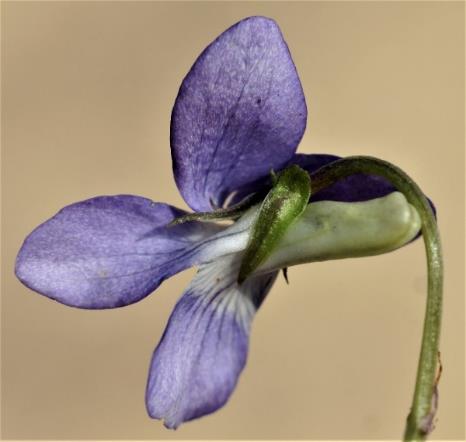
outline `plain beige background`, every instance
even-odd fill
[[[436,203],[443,240],[446,270],[442,355],[445,370],[440,386],[440,409],[434,439],[464,439],[464,127],[464,3],[128,3],[130,2],[2,3],[3,175],[2,411],[4,439],[48,439],[397,439],[401,436],[412,395],[425,299],[425,267],[422,241],[385,256],[306,265],[290,269],[290,287],[280,278],[254,321],[248,364],[226,408],[171,432],[145,414],[144,393],[149,360],[175,302],[195,270],[175,276],[145,300],[125,308],[108,311],[85,311],[65,307],[30,291],[13,277],[14,258],[26,234],[66,204],[98,195],[130,193],[185,207],[172,178],[169,144],[169,116],[180,82],[202,49],[222,31],[243,17],[260,14],[276,18],[290,47],[306,93],[309,110],[308,129],[299,148],[300,152],[325,152],[343,155],[364,154],[385,158],[406,170]]]

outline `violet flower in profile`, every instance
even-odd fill
[[[186,203],[196,212],[212,212],[239,203],[252,194],[257,199],[229,225],[198,219],[176,224],[174,220],[187,213],[170,205],[131,195],[101,196],[67,206],[32,232],[25,241],[17,257],[16,274],[23,283],[34,291],[67,305],[87,309],[105,309],[125,306],[141,300],[152,292],[166,279],[191,266],[199,266],[198,272],[177,303],[152,358],[146,393],[147,410],[151,417],[164,420],[166,427],[175,428],[182,423],[215,411],[226,403],[233,391],[246,362],[251,321],[273,284],[280,269],[299,263],[378,254],[393,250],[409,242],[419,234],[420,224],[418,213],[394,187],[382,178],[359,174],[346,178],[305,199],[305,205],[291,221],[287,221],[265,255],[240,279],[239,274],[269,191],[274,186],[270,171],[278,174],[294,165],[309,174],[339,158],[332,155],[295,153],[306,127],[307,111],[302,88],[288,48],[276,23],[265,17],[250,17],[229,28],[204,50],[182,82],[171,117],[171,148],[175,181]]]

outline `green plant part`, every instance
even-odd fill
[[[255,273],[266,273],[283,268],[305,263],[348,258],[379,255],[397,249],[415,238],[421,227],[421,219],[416,209],[408,202],[403,194],[399,192],[393,192],[386,196],[368,201],[351,203],[332,201],[321,201],[309,203],[304,211],[278,242],[272,254],[256,269]]]
[[[169,226],[175,226],[186,222],[199,221],[211,221],[234,220],[239,218],[252,206],[260,202],[261,195],[259,192],[248,196],[238,203],[227,208],[221,208],[208,212],[199,212],[189,213],[175,219],[169,223]]]
[[[292,165],[282,171],[274,180],[274,185],[262,203],[253,226],[247,247],[243,256],[238,278],[238,283],[242,283],[272,253],[290,225],[301,215],[307,206],[311,192],[311,183],[308,173],[296,165]]]

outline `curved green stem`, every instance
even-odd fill
[[[313,194],[347,176],[359,173],[382,176],[391,182],[407,199],[417,209],[422,221],[422,233],[424,240],[427,259],[428,273],[428,290],[421,349],[419,360],[413,401],[406,425],[404,436],[404,440],[409,441],[424,440],[432,429],[438,396],[437,391],[437,373],[439,349],[439,341],[441,321],[443,281],[443,268],[440,238],[434,213],[428,201],[416,183],[406,174],[402,170],[388,162],[375,158],[362,156],[346,157],[321,168],[311,175],[311,182]]]

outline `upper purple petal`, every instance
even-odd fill
[[[33,290],[67,305],[85,308],[112,308],[134,303],[149,294],[166,278],[192,265],[196,258],[196,247],[200,241],[216,233],[223,228],[207,223],[188,223],[173,227],[165,227],[168,222],[185,212],[171,206],[135,196],[121,195],[97,197],[68,206],[33,231],[26,239],[18,255],[16,263],[16,274],[21,281]]]
[[[341,180],[311,196],[311,201],[315,201],[328,200],[346,202],[353,202],[364,201],[385,196],[396,190],[390,182],[379,176],[359,174],[354,174]],[[338,156],[326,154],[295,154],[287,165],[296,164],[311,174],[323,166],[341,158]],[[245,186],[237,192],[230,202],[232,204],[239,202],[246,196],[252,193],[259,192],[267,192],[271,185],[271,181],[269,177],[263,177],[263,178],[249,185]]]
[[[307,114],[305,101],[301,85],[287,46],[277,25],[273,20],[262,17],[250,17],[236,24],[223,33],[203,51],[182,83],[172,114],[171,125],[171,141],[174,175],[179,189],[186,202],[196,211],[207,211],[222,206],[226,197],[233,191],[269,173],[271,169],[278,170],[287,163],[292,156],[305,130]]]
[[[241,255],[233,254],[219,259],[201,267],[198,273],[175,307],[161,341],[157,347],[152,358],[146,394],[146,403],[148,412],[151,417],[164,420],[165,425],[169,428],[176,428],[182,423],[213,412],[225,404],[236,385],[247,358],[249,330],[255,312],[271,287],[277,273],[253,277],[240,286],[236,283]]]
[[[396,190],[394,186],[387,180],[379,176],[360,174],[355,174],[342,179],[330,186],[320,191],[311,197],[311,201],[317,201],[328,200],[346,202],[351,202],[366,201],[371,199],[383,197]],[[296,154],[292,159],[291,164],[296,164],[310,173],[314,172],[321,167],[325,165],[342,158],[334,155],[318,154]]]

